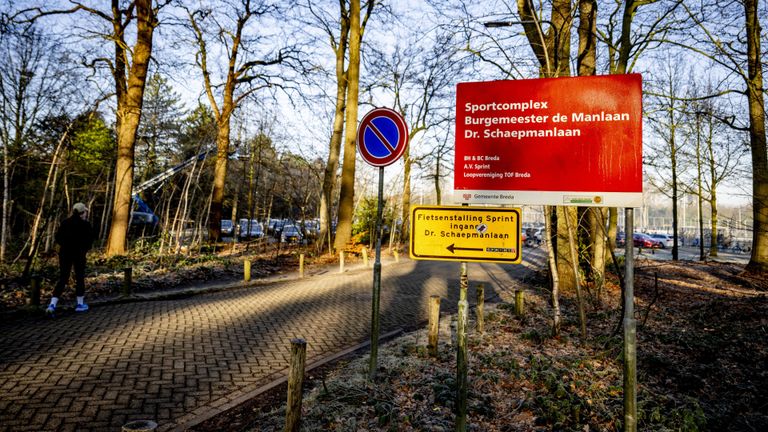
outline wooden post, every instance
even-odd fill
[[[395,262],[399,262],[399,255],[398,251],[394,250],[393,253],[395,260]]]
[[[300,429],[302,397],[306,352],[306,341],[299,338],[291,340],[291,355],[288,380],[288,390],[287,399],[285,432],[298,432]]]
[[[467,405],[468,383],[467,377],[468,367],[467,334],[468,313],[467,290],[468,286],[467,267],[466,261],[461,263],[460,290],[460,298],[458,304],[457,331],[457,373],[456,416],[456,432],[465,432],[467,428]]]
[[[369,265],[369,263],[367,249],[368,248],[364,247],[363,246],[362,251],[364,266],[367,268]]]
[[[251,261],[249,260],[245,260],[244,263],[244,281],[246,282],[250,281],[251,277]]]
[[[343,273],[344,271],[344,251],[342,250],[340,251],[339,252],[340,256],[339,269],[339,273]]]
[[[437,357],[438,353],[439,331],[440,297],[437,294],[430,296],[429,310],[428,341],[428,354],[433,357]]]
[[[132,268],[127,266],[124,270],[124,279],[122,289],[122,295],[126,297],[130,296],[132,293]]]
[[[515,312],[516,316],[521,317],[523,317],[524,313],[524,292],[521,290],[515,290]]]
[[[302,253],[299,258],[299,270],[300,278],[303,278],[304,276],[304,263],[305,255]]]
[[[480,283],[477,287],[476,296],[476,331],[479,333],[484,333],[484,284]]]
[[[29,306],[40,306],[41,277],[39,275],[33,275],[30,281],[30,288],[28,302]]]

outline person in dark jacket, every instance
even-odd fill
[[[84,303],[85,286],[84,279],[85,275],[86,253],[91,247],[93,239],[92,225],[88,222],[88,209],[84,203],[76,203],[73,207],[71,216],[64,220],[56,233],[55,238],[60,247],[59,252],[60,275],[59,280],[53,291],[51,300],[46,312],[50,315],[54,314],[60,297],[69,280],[73,267],[75,274],[77,304],[75,312],[84,312],[88,310],[88,305]]]

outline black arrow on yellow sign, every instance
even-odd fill
[[[481,248],[470,248],[458,247],[454,245],[456,244],[452,244],[447,247],[447,249],[452,253],[456,253],[453,251],[457,250],[476,251],[483,251],[483,249]]]

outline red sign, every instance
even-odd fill
[[[641,78],[638,74],[564,78],[462,83],[457,86],[457,98],[454,197],[456,202],[467,203],[525,204],[636,207],[642,205],[642,101]]]
[[[406,122],[400,114],[393,110],[386,108],[376,108],[367,113],[360,122],[357,134],[357,148],[362,158],[370,165],[380,167],[388,166],[400,158],[404,152],[408,141],[408,132]]]

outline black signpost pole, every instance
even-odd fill
[[[372,382],[376,376],[378,348],[378,341],[380,329],[379,315],[381,283],[381,253],[384,171],[384,167],[393,163],[401,157],[408,143],[408,129],[403,116],[393,110],[386,108],[375,108],[367,113],[359,123],[356,142],[359,155],[369,164],[379,168],[378,202],[375,232],[376,240],[375,259],[373,275],[372,317],[371,324],[371,350],[369,366],[369,378]]]
[[[375,231],[376,235],[375,259],[373,273],[372,317],[371,324],[371,350],[369,368],[369,378],[372,382],[375,377],[377,366],[378,342],[380,329],[379,314],[380,302],[381,280],[381,249],[382,227],[383,199],[384,171],[384,167],[379,167],[378,203],[377,208],[376,227]]]

